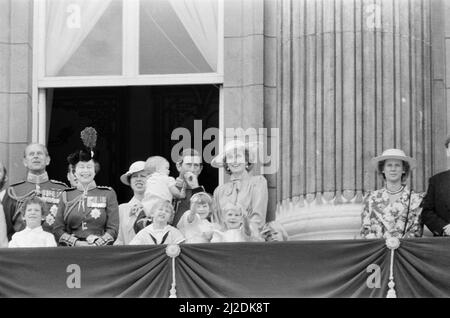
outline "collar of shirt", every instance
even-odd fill
[[[42,226],[39,226],[37,227],[33,229],[32,229],[28,227],[25,228],[25,231],[28,232],[43,232],[43,230]]]
[[[81,191],[86,193],[87,192],[95,188],[96,188],[96,184],[95,181],[93,181],[86,187],[85,188],[82,184],[78,183],[77,184],[77,189]]]
[[[238,193],[240,190],[242,181],[249,178],[249,175],[247,171],[244,171],[241,175],[237,176],[236,175],[232,175],[230,176],[231,188],[230,186],[227,192],[226,190],[226,195],[230,196],[235,191]]]
[[[148,230],[149,228],[150,232],[157,233],[163,233],[163,235],[170,230],[170,229],[169,225],[167,225],[162,229],[155,229],[154,224],[155,223],[151,223],[148,227]]]
[[[407,203],[410,197],[411,193],[411,192],[408,187],[408,186],[405,185],[405,186],[400,197],[398,198],[396,202],[405,202]],[[383,187],[381,190],[382,190],[382,198],[386,200],[387,201],[389,201],[389,194],[386,188]]]
[[[237,176],[232,174],[230,177],[230,181],[239,181],[249,178],[249,175],[247,171],[245,169],[244,171],[241,175]]]
[[[43,183],[49,181],[49,178],[47,172],[42,173],[44,174],[38,175],[32,174],[30,171],[27,175],[27,181],[31,183],[38,184]]]

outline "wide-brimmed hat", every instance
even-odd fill
[[[227,153],[234,151],[238,149],[247,149],[249,154],[249,163],[256,163],[258,148],[262,146],[261,142],[245,142],[239,139],[234,139],[227,142],[224,147],[224,150],[215,157],[213,159],[211,162],[211,166],[216,168],[220,168],[224,166],[224,158]]]
[[[143,161],[136,161],[130,165],[129,169],[125,174],[121,175],[120,179],[122,183],[123,183],[126,185],[130,185],[129,181],[129,177],[133,174],[144,170],[145,168],[145,162]]]
[[[406,155],[401,149],[387,149],[379,156],[372,159],[371,161],[375,169],[378,170],[378,163],[385,160],[392,159],[401,160],[408,163],[411,169],[415,168],[416,164],[416,160],[414,158],[407,156]]]

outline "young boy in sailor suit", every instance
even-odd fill
[[[181,244],[185,239],[182,233],[176,228],[168,224],[174,216],[174,210],[170,201],[160,200],[155,203],[152,208],[153,223],[152,223],[137,233],[133,240],[130,243],[130,245],[149,245],[172,244]]]

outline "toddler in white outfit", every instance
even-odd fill
[[[145,169],[149,174],[146,183],[146,188],[142,204],[147,217],[152,218],[151,213],[152,207],[157,201],[162,200],[172,202],[173,197],[178,199],[182,199],[185,197],[185,193],[184,189],[179,190],[176,186],[176,182],[174,178],[169,176],[170,171],[169,170],[170,164],[165,158],[158,156],[153,156],[148,158],[145,165]]]
[[[255,234],[252,233],[248,219],[244,212],[244,208],[238,204],[227,203],[223,208],[224,224],[221,230],[214,230],[211,242],[254,242],[263,241],[259,233]]]
[[[210,195],[205,192],[200,192],[193,195],[190,200],[190,209],[184,213],[177,225],[178,228],[183,234],[186,239],[185,243],[206,243],[210,242],[215,229],[218,229],[218,225],[211,223],[208,219],[212,213],[213,205],[212,207],[213,201]]]

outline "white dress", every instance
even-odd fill
[[[217,225],[214,224],[205,219],[201,219],[199,215],[196,213],[192,223],[188,223],[188,215],[191,213],[189,209],[183,215],[177,225],[177,227],[186,238],[185,243],[208,243],[214,230],[217,229]]]
[[[56,247],[57,245],[53,234],[50,233],[43,230],[41,226],[33,229],[27,227],[21,231],[14,233],[10,242],[9,243],[9,248],[18,247]]]

